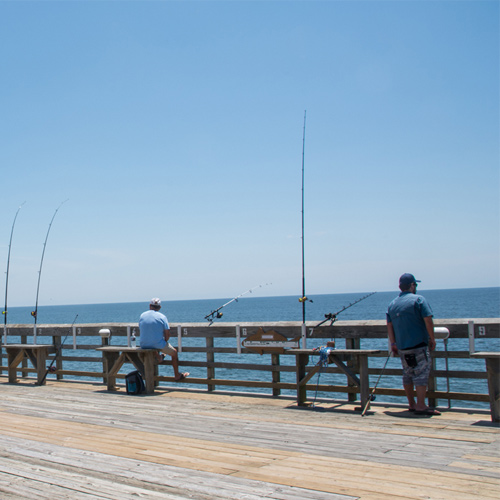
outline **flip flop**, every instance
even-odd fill
[[[416,411],[415,408],[409,408],[408,411],[414,413]]]
[[[426,410],[418,411],[416,409],[415,414],[416,415],[436,416],[441,415],[441,413],[440,412],[432,408],[427,408]]]
[[[181,381],[183,380],[189,376],[189,372],[184,372],[186,373],[181,373],[179,374],[179,378],[174,380],[177,382]]]
[[[155,360],[156,364],[160,364],[164,362],[165,360],[165,354],[161,353],[159,353],[156,358]]]

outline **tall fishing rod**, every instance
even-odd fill
[[[304,112],[303,138],[302,157],[302,208],[301,212],[302,218],[302,236],[301,240],[302,246],[302,296],[299,300],[302,304],[302,323],[305,324],[306,318],[306,304],[307,300],[305,289],[305,258],[304,227],[304,169],[305,147],[305,141],[306,119],[306,109]]]
[[[26,202],[23,202],[18,208],[16,213],[14,219],[11,230],[10,237],[8,253],[6,274],[5,297],[5,303],[3,312],[4,320],[4,337],[6,336],[7,326],[7,318],[8,310],[7,306],[8,298],[8,285],[9,279],[10,259],[12,243],[14,229],[19,212],[21,208]]]
[[[331,321],[330,326],[336,321],[337,317],[337,315],[365,299],[376,293],[377,292],[372,292],[368,294],[355,301],[344,307],[335,313],[331,313],[325,314],[325,320],[324,320],[317,324],[314,328],[316,328],[328,321]]]
[[[72,330],[78,316],[78,314],[77,313],[70,327],[70,328],[63,341],[58,347],[51,363],[47,369],[42,379],[39,383],[38,385],[43,385],[49,372],[53,372],[56,371],[52,369],[53,365],[61,351],[63,346]]]
[[[203,318],[210,322],[209,326],[213,323],[215,319],[219,319],[224,315],[220,311],[225,307],[231,303],[235,301],[237,302],[239,298],[249,293],[251,293],[256,289],[261,287],[265,285],[269,285],[271,283],[264,283],[266,284],[261,284],[250,289],[242,293],[236,297],[227,302],[218,308],[212,311]]]
[[[40,264],[36,295],[35,308],[31,313],[34,319],[34,339],[36,342],[36,330],[38,307],[39,292],[40,286],[41,276],[44,257],[47,241],[49,236],[52,224],[57,213],[63,204],[69,200],[64,200],[58,207],[55,211],[49,224],[46,236],[44,243],[43,248]]]

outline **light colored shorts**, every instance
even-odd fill
[[[168,342],[167,342],[165,347],[161,349],[162,354],[163,353],[171,356],[176,354],[177,350]]]
[[[427,346],[414,349],[402,350],[399,351],[403,369],[403,384],[406,385],[414,384],[416,386],[427,386],[432,364],[430,352]]]

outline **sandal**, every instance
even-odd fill
[[[178,382],[183,380],[189,376],[189,372],[184,372],[186,373],[181,373],[179,374],[179,378],[176,378],[175,381]]]
[[[441,413],[435,409],[431,408],[427,408],[427,409],[421,411],[415,410],[415,415],[436,416],[441,415]]]

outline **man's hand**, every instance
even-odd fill
[[[434,351],[436,347],[436,342],[434,338],[430,338],[429,341],[429,347],[430,351]]]

